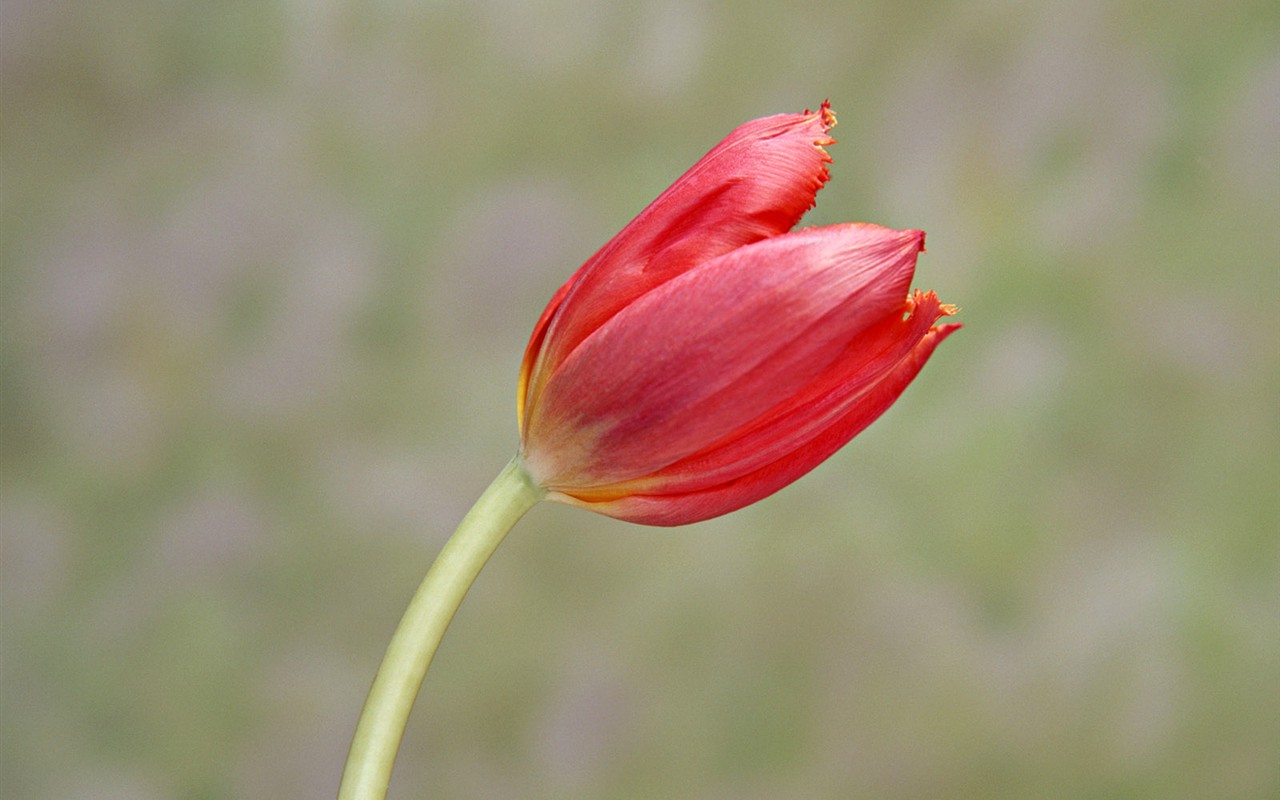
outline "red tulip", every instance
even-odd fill
[[[411,707],[449,622],[481,568],[520,516],[545,497],[627,520],[656,525],[682,525],[727,513],[771,494],[814,468],[882,414],[913,379],[941,341],[960,326],[934,323],[956,311],[931,293],[908,292],[925,234],[864,224],[845,224],[791,231],[828,178],[826,146],[835,117],[825,102],[816,113],[767,117],[741,125],[599,250],[554,296],[535,326],[525,354],[518,390],[521,449],[463,518],[413,597],[387,649],[358,722],[339,790],[341,800],[384,799]]]
[[[933,323],[955,311],[931,293],[908,292],[924,232],[853,223],[792,230],[827,179],[833,115],[826,103],[815,113],[777,115],[748,122],[730,134],[593,256],[554,296],[536,325],[524,357],[518,395],[522,456],[531,476],[555,499],[633,522],[673,526],[719,516],[761,499],[809,472],[883,413],[917,374],[940,341],[960,326]]]

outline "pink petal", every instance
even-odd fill
[[[935,294],[918,292],[901,307],[907,315],[891,314],[853,339],[826,372],[766,413],[701,452],[647,476],[627,483],[627,491],[639,494],[666,493],[680,494],[710,488],[739,478],[803,448],[856,407],[864,404],[867,395],[911,356],[922,341],[929,337],[934,321],[954,310],[941,304]]]
[[[822,147],[835,141],[825,134],[836,122],[826,102],[816,113],[777,115],[751,121],[736,129],[665,191],[579,269],[553,297],[535,327],[526,351],[518,388],[518,413],[522,428],[529,415],[528,409],[556,368],[586,337],[634,300],[690,268],[743,245],[788,231],[813,204],[817,192],[827,179],[830,158]]]
[[[693,268],[633,302],[586,339],[549,379],[527,423],[525,457],[533,473],[547,488],[574,493],[642,478],[707,449],[782,404],[833,368],[859,334],[888,316],[900,317],[923,236],[919,231],[897,231],[863,223],[806,229],[749,245]]]
[[[802,446],[751,472],[719,485],[683,493],[667,493],[668,488],[658,488],[655,494],[638,494],[633,486],[617,486],[612,496],[580,497],[557,493],[551,498],[635,523],[668,526],[686,524],[712,518],[738,509],[766,497],[798,479],[826,459],[886,411],[918,373],[939,343],[960,326],[953,324],[932,327],[903,360],[879,380],[861,393],[856,403]]]

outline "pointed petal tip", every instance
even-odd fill
[[[925,253],[925,246],[926,232],[916,229],[898,229],[884,226],[873,223],[859,222],[851,223],[837,223],[834,227],[844,227],[862,232],[866,235],[873,236],[885,242],[909,251],[913,254]]]
[[[942,325],[934,326],[932,329],[940,342],[951,334],[963,327],[962,323],[949,323]]]

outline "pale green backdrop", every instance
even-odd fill
[[[961,306],[964,324],[887,416],[816,472],[755,508],[684,530],[638,528],[560,506],[535,508],[503,546],[457,617],[415,712],[392,790],[397,798],[1261,798],[1280,794],[1280,6],[1270,0],[1155,2],[598,2],[185,2],[13,0],[0,8],[0,401],[0,794],[7,798],[322,798],[332,795],[358,709],[396,618],[445,536],[515,447],[514,382],[527,333],[549,295],[579,263],[737,123],[830,100],[840,116],[832,179],[807,223],[865,220],[929,231],[916,283]]]

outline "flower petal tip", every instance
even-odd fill
[[[821,116],[822,124],[824,132],[828,131],[836,126],[837,122],[837,118],[835,112],[831,109],[830,99],[824,99],[819,108],[818,114]]]
[[[817,112],[806,109],[799,117],[805,125],[817,121],[820,135],[815,137],[813,144],[823,155],[823,160],[828,163],[833,160],[824,148],[838,141],[827,134],[837,123],[835,112],[831,109],[829,100],[824,100]],[[827,179],[824,175],[823,182]]]

